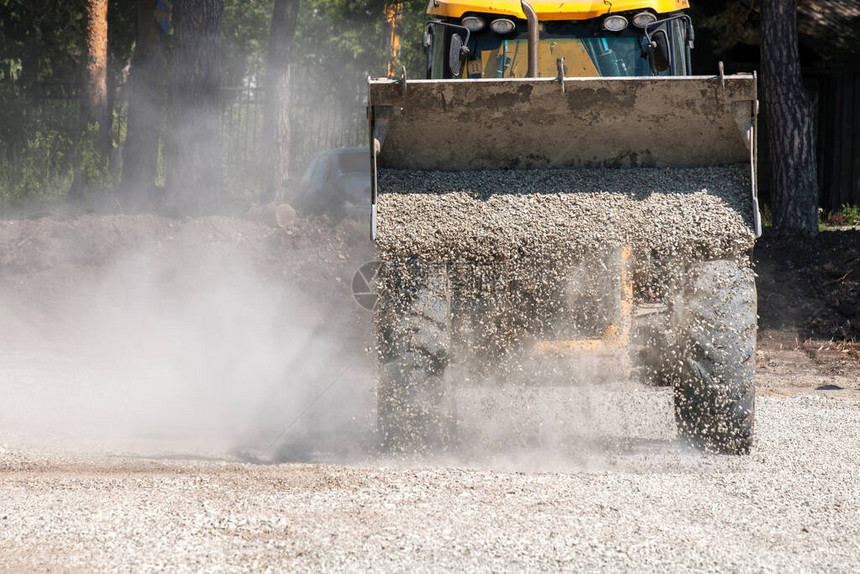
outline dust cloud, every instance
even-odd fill
[[[163,457],[206,457],[254,462],[378,462],[395,465],[413,463],[544,471],[617,467],[617,457],[671,450],[676,440],[669,389],[642,386],[620,376],[598,382],[594,372],[602,365],[582,366],[564,360],[516,361],[479,376],[464,352],[446,373],[458,425],[457,438],[440,453],[417,456],[381,456],[376,424],[378,360],[372,314],[352,300],[351,275],[373,255],[364,225],[342,224],[334,229],[299,219],[294,229],[273,229],[236,218],[201,218],[180,222],[152,216],[83,217],[72,223],[59,219],[0,222],[0,258],[5,266],[0,272],[0,445],[65,452]]]
[[[3,358],[0,368],[0,425],[12,440],[34,440],[48,448],[147,453],[155,455],[188,453],[222,455],[227,451],[262,460],[311,457],[321,447],[345,457],[364,447],[373,421],[372,355],[364,350],[367,341],[356,335],[356,323],[371,323],[344,289],[344,304],[334,306],[293,286],[263,277],[238,257],[180,252],[166,258],[144,251],[125,255],[104,266],[56,266],[35,272],[5,275],[0,297],[0,344]]]

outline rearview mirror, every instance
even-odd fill
[[[649,49],[656,72],[666,71],[670,65],[670,58],[668,37],[666,33],[665,29],[659,29],[652,34]]]
[[[462,64],[463,41],[460,35],[456,33],[451,35],[449,54],[449,68],[452,76],[459,76],[461,72]]]

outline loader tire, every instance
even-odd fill
[[[753,439],[755,390],[754,383],[756,323],[757,319],[756,290],[753,271],[747,266],[731,260],[716,260],[697,264],[691,270],[684,294],[684,321],[681,375],[674,385],[675,416],[680,434],[698,447],[725,454],[745,454],[749,452]]]
[[[394,453],[418,453],[443,449],[450,441],[452,433],[452,421],[444,376],[447,365],[451,337],[450,297],[445,271],[437,269],[431,272],[422,271],[411,276],[405,293],[398,293],[398,301],[388,303],[383,325],[378,325],[383,351],[378,400],[377,422],[383,450]]]

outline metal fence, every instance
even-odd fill
[[[820,75],[819,81],[821,86],[818,95],[819,104],[818,113],[818,166],[820,185],[820,204],[825,210],[834,211],[847,204],[860,205],[860,73],[839,72]]]
[[[366,125],[363,96],[357,88],[354,93],[314,89],[300,76],[294,75],[294,88],[291,94],[291,172],[298,178],[312,157],[323,150],[365,144]],[[262,88],[243,87],[239,88],[224,88],[222,94],[222,136],[224,187],[227,193],[251,199],[257,199],[262,183],[262,176],[267,170],[263,153],[265,92]]]
[[[60,90],[45,90],[25,96],[10,88],[0,94],[0,201],[31,197],[54,197],[64,195],[71,184],[76,154],[81,145],[78,95]],[[361,87],[338,89],[311,75],[295,74],[295,87],[291,96],[291,171],[298,178],[313,155],[327,149],[366,143],[366,125]],[[228,198],[243,201],[253,201],[259,198],[263,175],[267,169],[263,159],[264,115],[265,93],[260,87],[222,87],[222,142],[223,186]],[[112,181],[119,182],[125,136],[128,104],[122,99],[115,101],[112,131],[115,152],[111,153]],[[160,161],[158,181],[164,183],[164,161]]]
[[[263,149],[264,96],[263,90],[242,88],[224,88],[222,92],[222,163],[223,185],[227,193],[248,200],[256,200],[259,196],[264,168]]]

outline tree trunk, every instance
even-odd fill
[[[109,149],[109,132],[106,127],[108,110],[107,97],[108,0],[86,0],[86,74],[81,109],[81,136],[84,141],[91,137],[90,124],[96,124],[97,133],[93,158],[80,153],[81,147],[80,142],[76,149],[75,174],[69,194],[71,198],[80,198],[85,187],[90,185],[90,178],[93,172],[105,170]]]
[[[221,173],[220,102],[219,94],[220,74],[220,43],[223,0],[182,0],[175,3],[174,12],[173,67],[170,79],[170,111],[166,137],[167,199],[169,209],[175,214],[196,215],[219,212],[221,205],[222,182]]]
[[[386,42],[386,46],[388,54],[387,67],[387,77],[400,77],[402,72],[401,68],[402,66],[400,56],[400,33],[403,9],[403,0],[386,0],[384,11],[387,27]]]
[[[163,84],[161,80],[165,62],[165,36],[161,31],[155,18],[156,0],[138,0],[138,24],[137,37],[129,73],[129,95],[127,131],[123,154],[123,165],[120,188],[124,204],[133,211],[150,207],[146,205],[154,192],[157,170],[159,135],[162,117],[162,106]]]
[[[87,119],[91,122],[97,122],[100,126],[105,123],[107,112],[107,70],[108,24],[107,20],[108,0],[86,0],[87,8],[87,23],[86,27],[87,43],[87,78],[85,106],[87,113]]]
[[[771,159],[771,204],[775,227],[781,230],[812,235],[818,232],[817,216],[818,194],[815,151],[813,103],[803,85],[801,74],[796,26],[796,0],[764,0],[762,8],[761,37],[762,78],[768,131],[768,141]]]
[[[24,89],[26,94],[31,97],[38,96],[37,89],[38,73],[40,53],[40,48],[39,43],[29,38],[23,42],[24,46],[21,57],[21,68],[20,72],[19,83]]]
[[[292,45],[296,30],[299,5],[299,0],[275,0],[271,23],[269,45],[267,57],[265,115],[264,125],[266,130],[266,155],[269,159],[270,172],[265,184],[264,196],[275,202],[283,202],[286,194],[290,171],[290,152],[291,134],[289,117],[290,105],[290,65]]]

